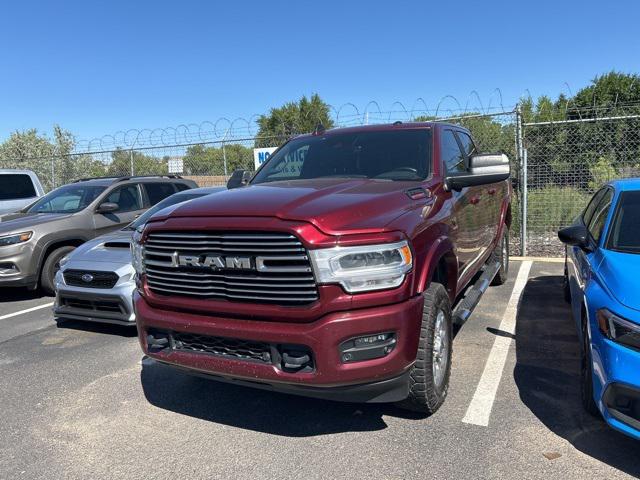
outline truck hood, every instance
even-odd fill
[[[386,225],[412,207],[414,204],[405,193],[405,189],[418,186],[415,182],[398,182],[364,179],[313,179],[260,184],[229,190],[181,204],[169,212],[163,211],[152,217],[151,221],[163,220],[169,217],[240,217],[244,216],[257,217],[276,217],[286,220],[310,222],[327,234],[364,233],[384,230]]]
[[[640,255],[610,251],[611,250],[602,250],[603,258],[598,270],[605,284],[616,299],[626,307],[640,311],[640,280],[637,273],[640,269]]]
[[[66,268],[71,268],[74,263],[81,262],[123,264],[131,264],[130,242],[134,231],[126,230],[120,230],[96,238],[83,244],[71,253]]]
[[[11,213],[13,214],[0,215],[0,234],[27,230],[37,225],[59,221],[69,217],[73,214],[34,213]]]

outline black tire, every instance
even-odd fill
[[[583,342],[581,354],[581,400],[583,407],[590,415],[598,417],[600,413],[594,399],[592,365],[590,342],[586,325],[586,319],[583,319],[582,326],[582,332]]]
[[[447,395],[450,375],[452,352],[452,324],[450,300],[444,286],[433,281],[424,293],[424,303],[419,342],[416,361],[412,369],[409,382],[409,397],[396,405],[401,408],[430,415],[436,412],[443,403]],[[445,341],[439,343],[441,348],[434,344],[436,340],[436,326],[439,320],[444,328]],[[441,361],[446,354],[438,375],[434,373],[434,363],[439,352]],[[444,315],[438,320],[439,313]],[[434,347],[439,351],[434,353]]]
[[[508,280],[509,264],[509,233],[508,228],[505,224],[501,241],[500,242],[495,249],[490,258],[489,263],[499,262],[501,266],[491,282],[491,286],[498,286],[503,284]]]
[[[55,295],[55,275],[59,268],[59,263],[61,259],[75,249],[77,247],[69,246],[63,246],[52,251],[46,259],[42,268],[40,278],[40,285],[44,293],[48,295]]]
[[[568,272],[566,260],[565,261],[564,271],[563,282],[563,293],[564,301],[567,303],[571,304],[571,292],[569,282]]]

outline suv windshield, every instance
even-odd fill
[[[319,136],[311,136],[295,139],[286,144],[273,155],[254,177],[252,184],[286,180],[299,180],[331,177],[379,179],[401,181],[417,181],[428,177],[431,160],[431,130],[422,128],[379,131],[329,133]]]
[[[26,211],[28,213],[73,213],[81,211],[96,199],[107,187],[102,186],[75,184],[71,184],[59,188],[46,195],[30,206]]]
[[[190,193],[187,192],[183,193],[178,193],[166,198],[154,206],[138,217],[135,221],[124,227],[124,230],[133,230],[145,224],[149,218],[159,211],[170,206],[183,202],[195,199],[206,195],[206,193]]]
[[[640,191],[634,191],[630,192],[621,192],[617,209],[610,229],[609,240],[609,249],[622,252],[629,253],[640,254]]]

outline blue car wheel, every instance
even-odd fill
[[[586,324],[587,320],[583,318],[582,322],[582,333],[583,343],[581,351],[581,398],[584,409],[591,415],[599,417],[600,413],[594,400],[593,375],[591,351],[588,330]]]

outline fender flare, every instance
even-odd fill
[[[457,256],[454,254],[455,250],[453,243],[449,237],[443,236],[439,236],[431,245],[424,258],[422,269],[418,274],[417,294],[421,294],[427,288],[437,266],[442,258],[447,256],[448,288],[448,293],[452,300],[456,296],[458,273],[458,267]]]

